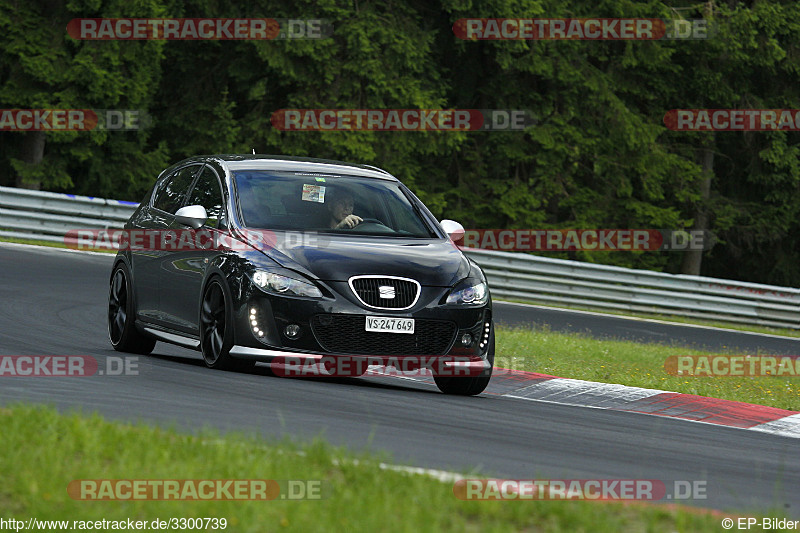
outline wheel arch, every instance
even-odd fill
[[[131,289],[130,293],[128,297],[131,298],[132,302],[134,325],[140,332],[146,335],[143,327],[138,324],[138,291],[135,282],[135,275],[130,260],[125,256],[119,253],[115,258],[108,280],[109,284],[112,282],[114,274],[120,265],[124,266],[129,277],[129,281]]]
[[[232,330],[234,346],[237,339],[236,319],[237,299],[231,286],[231,280],[235,280],[235,276],[225,272],[216,262],[212,262],[206,270],[198,297],[197,316],[197,322],[199,326],[201,320],[203,300],[207,289],[210,283],[216,279],[220,280],[224,296],[230,300],[230,304],[227,315],[227,319]]]

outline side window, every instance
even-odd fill
[[[196,184],[189,196],[189,199],[186,205],[201,205],[205,208],[208,215],[207,225],[214,228],[218,227],[219,220],[223,218],[225,211],[223,206],[224,204],[219,180],[215,172],[210,167],[205,167],[198,177]]]
[[[157,192],[153,205],[156,208],[171,214],[173,214],[183,205],[183,201],[196,173],[199,169],[199,165],[190,165],[179,170],[172,174],[167,180],[164,186]]]

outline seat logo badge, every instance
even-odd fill
[[[379,286],[378,291],[379,289],[379,295],[381,299],[394,299],[396,295],[395,292],[395,288],[392,286]]]

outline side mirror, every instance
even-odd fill
[[[198,229],[204,225],[208,217],[207,213],[204,207],[200,205],[193,205],[180,208],[175,214],[175,220],[180,223],[193,228],[194,229]]]
[[[463,227],[460,223],[447,219],[445,219],[440,222],[441,227],[448,235],[452,241],[456,242],[462,239],[464,235],[465,231]]]

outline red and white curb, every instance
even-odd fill
[[[781,435],[789,437],[800,438],[800,412],[792,415],[784,417],[749,428],[758,431]]]
[[[758,431],[787,437],[800,438],[800,412],[734,401],[666,391],[564,378],[537,373],[495,368],[495,374],[486,390],[486,394],[531,401],[536,401],[589,408],[631,412]],[[418,375],[407,379],[432,383],[433,379],[428,375]],[[382,376],[382,371],[370,369],[369,375]]]

